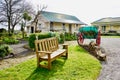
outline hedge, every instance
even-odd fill
[[[72,34],[71,33],[67,33],[67,32],[63,34],[64,33],[59,33],[55,32],[57,33],[51,32],[47,33],[39,33],[31,34],[29,37],[29,44],[30,48],[34,49],[35,47],[35,43],[34,43],[36,39],[36,37],[39,39],[43,39],[53,37],[57,37],[59,41],[59,43],[63,44],[65,40],[66,41],[69,41],[78,39],[77,38],[76,33]]]
[[[38,34],[31,34],[29,37],[29,44],[30,48],[34,49],[35,47],[35,43],[34,43],[36,39],[36,37],[39,39],[43,39],[53,37],[56,35],[53,33],[38,33],[40,34],[36,33]]]

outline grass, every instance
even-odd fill
[[[102,38],[120,38],[120,36],[102,36]]]
[[[42,68],[37,68],[36,65],[36,59],[34,58],[25,62],[22,63],[16,66],[10,67],[12,68],[5,69],[0,71],[0,80],[96,80],[96,79],[98,76],[101,69],[101,65],[99,61],[97,59],[90,55],[83,49],[78,46],[70,46],[69,49],[69,57],[66,61],[64,58],[60,58],[54,61],[53,61],[52,65],[52,69],[50,70],[49,70]]]

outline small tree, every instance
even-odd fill
[[[29,21],[32,19],[30,15],[29,16],[27,12],[26,11],[23,15],[23,20],[21,24],[21,28],[23,39],[24,37],[26,24],[28,20]]]

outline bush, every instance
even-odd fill
[[[0,45],[0,57],[2,57],[2,58],[6,56],[12,52],[12,49],[8,46],[9,45],[4,44]]]
[[[55,33],[40,33],[38,34],[31,34],[29,37],[29,44],[30,48],[34,49],[35,47],[35,43],[34,43],[36,39],[36,36],[38,36],[38,39],[43,39],[53,37],[55,36]]]
[[[76,33],[73,34],[69,33],[65,33],[65,40],[67,41],[76,40],[77,38]]]
[[[2,36],[6,36],[7,34],[7,33],[6,29],[2,28],[0,30],[0,39]]]
[[[103,33],[100,35],[105,36],[119,36],[119,34],[117,33]]]
[[[59,43],[63,44],[61,43],[64,43],[65,39],[65,37],[63,33],[60,34]]]
[[[4,37],[3,40],[4,43],[9,44],[15,44],[19,43],[19,41],[13,38],[8,37]]]
[[[36,39],[36,35],[35,34],[31,34],[29,37],[29,44],[30,48],[35,48],[35,46],[34,42]]]
[[[38,35],[38,39],[43,39],[52,37],[51,33],[42,33]]]
[[[34,49],[35,47],[35,43],[34,43],[36,39],[36,37],[37,35],[38,39],[43,39],[53,37],[57,37],[59,39],[59,43],[64,43],[65,39],[67,41],[76,40],[77,38],[76,33],[72,34],[71,33],[67,33],[63,34],[64,33],[58,34],[60,33],[55,33],[51,32],[53,33],[41,33],[31,34],[29,37],[29,44],[30,48]]]

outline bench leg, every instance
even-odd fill
[[[67,60],[68,57],[68,45],[63,45],[63,49],[67,49],[66,50],[65,56]]]
[[[48,60],[48,68],[50,71],[51,67],[51,61]]]
[[[48,68],[50,71],[51,67],[51,58],[50,60],[51,56],[52,55],[48,54]]]
[[[66,59],[68,59],[68,52],[66,52]]]
[[[41,59],[37,58],[37,67],[40,67],[40,60]]]

